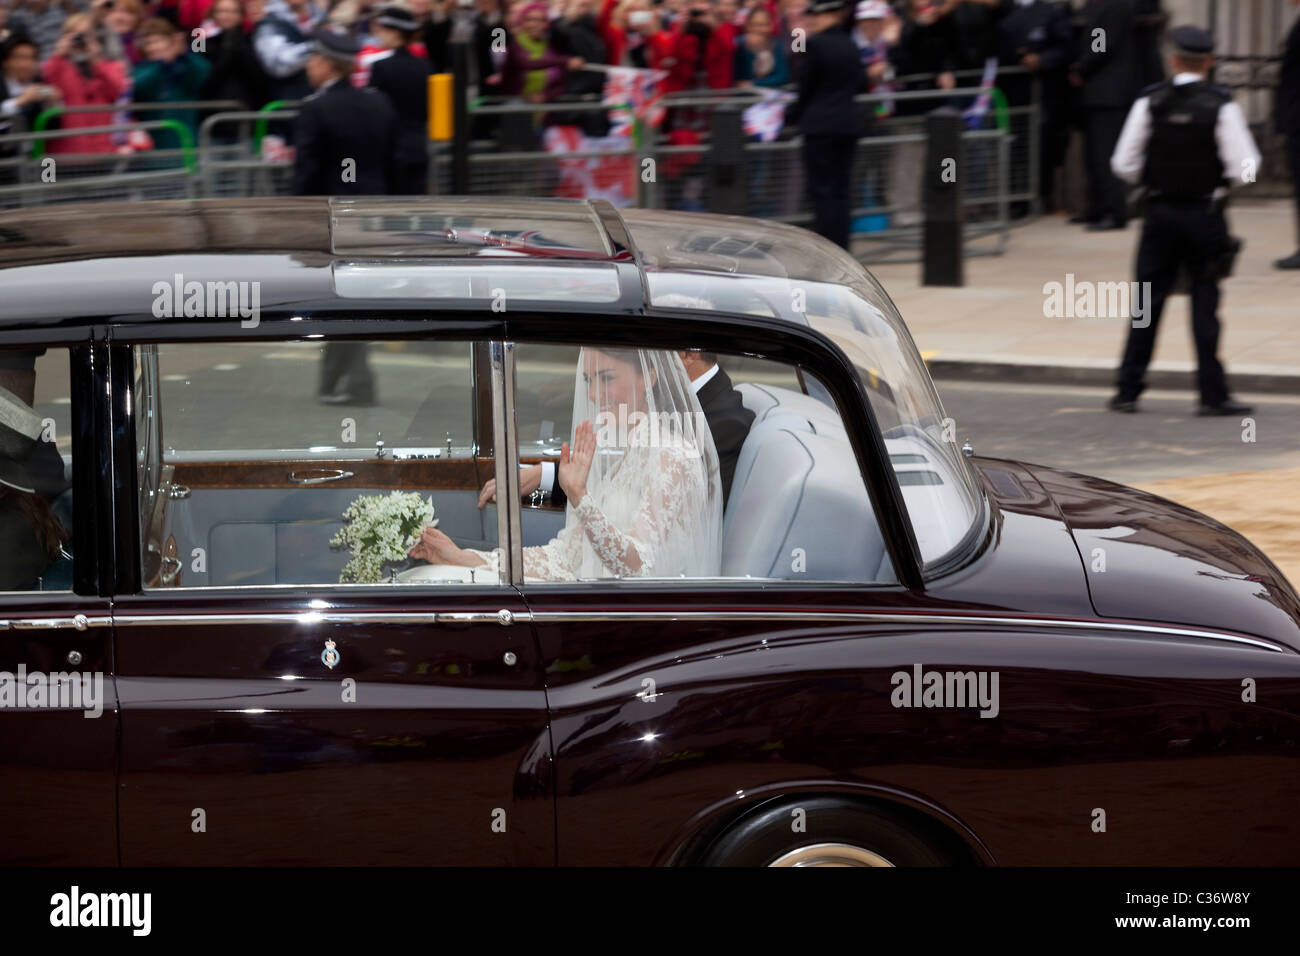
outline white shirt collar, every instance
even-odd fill
[[[1188,83],[1201,81],[1207,79],[1199,73],[1187,72],[1175,74],[1172,81],[1174,85],[1183,85]]]
[[[718,373],[720,366],[715,363],[709,370],[701,375],[691,383],[693,392],[697,394],[704,385],[709,381]]]

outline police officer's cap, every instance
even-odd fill
[[[883,0],[861,0],[857,4],[855,10],[855,20],[884,19],[888,17],[890,13],[889,5]]]
[[[343,63],[353,63],[360,51],[360,46],[357,40],[344,28],[338,25],[321,25],[313,34],[313,49],[315,53]]]
[[[1177,52],[1195,55],[1204,55],[1212,53],[1214,45],[1212,35],[1203,29],[1189,25],[1185,25],[1174,28],[1169,35],[1174,48]]]
[[[849,5],[845,0],[812,0],[807,9],[807,13],[814,14],[832,13],[841,11]]]
[[[379,25],[406,32],[415,32],[420,28],[413,13],[404,7],[397,5],[388,5],[380,8],[378,17],[374,22]]]

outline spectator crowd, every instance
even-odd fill
[[[369,0],[165,0],[0,0],[0,131],[21,129],[49,106],[104,106],[104,111],[69,111],[59,119],[65,131],[139,119],[173,119],[195,132],[203,117],[191,103],[221,99],[255,110],[271,102],[302,99],[313,91],[306,72],[314,31],[324,23],[345,26],[361,45],[350,81],[368,87],[374,63],[400,48],[424,60],[430,73],[450,71],[452,42],[467,43],[469,83],[477,95],[550,105],[602,92],[604,68],[623,66],[663,71],[660,93],[797,86],[804,57],[808,0],[404,0],[412,31],[378,26],[382,7]],[[977,85],[979,78],[957,80],[959,70],[980,71],[990,59],[1037,74],[1041,81],[1043,195],[1051,197],[1050,170],[1062,161],[1069,126],[1083,129],[1089,145],[1089,206],[1084,217],[1092,223],[1123,217],[1118,188],[1106,164],[1126,111],[1144,85],[1162,78],[1154,30],[1143,22],[1143,9],[1159,10],[1158,0],[1083,0],[1075,4],[1042,0],[864,0],[843,11],[871,92],[885,94],[867,120],[920,115],[941,104],[933,98],[888,100],[892,92]],[[141,148],[137,138],[123,133],[94,132],[50,141],[49,152],[96,153]],[[671,110],[663,130],[678,142],[700,139],[708,117],[702,110]],[[1029,102],[1031,81],[1026,75],[998,79],[1012,106]],[[573,112],[568,119],[597,137],[609,129],[604,114]],[[427,112],[423,101],[393,104],[396,112],[415,121]],[[154,149],[175,146],[174,134],[165,129],[150,132]],[[538,113],[535,131],[565,115],[554,109]],[[1107,47],[1098,54],[1091,39],[1098,27],[1105,30]],[[133,113],[134,104],[163,105]]]

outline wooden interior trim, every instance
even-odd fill
[[[492,457],[480,457],[475,459],[371,459],[338,461],[319,459],[307,461],[299,459],[176,463],[173,483],[193,488],[225,489],[290,488],[307,492],[324,488],[383,488],[397,490],[478,490],[495,473]],[[299,485],[288,480],[292,472],[305,473],[335,469],[353,472],[353,477],[316,485]]]

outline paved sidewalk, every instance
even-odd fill
[[[1141,222],[1133,221],[1125,231],[1090,233],[1057,215],[1011,231],[1004,254],[966,259],[966,285],[958,289],[920,286],[921,263],[885,264],[871,267],[895,301],[935,375],[1110,384],[1122,350],[1127,326],[1126,318],[1045,318],[1045,282],[1066,283],[1069,272],[1077,282],[1131,282]],[[1290,200],[1237,201],[1229,208],[1230,231],[1246,241],[1233,276],[1222,285],[1220,358],[1224,361],[1234,391],[1300,391],[1300,271],[1275,271],[1271,262],[1296,250],[1294,207]],[[1190,299],[1184,295],[1171,297],[1165,308],[1149,382],[1154,387],[1190,388],[1195,356],[1190,331]]]

